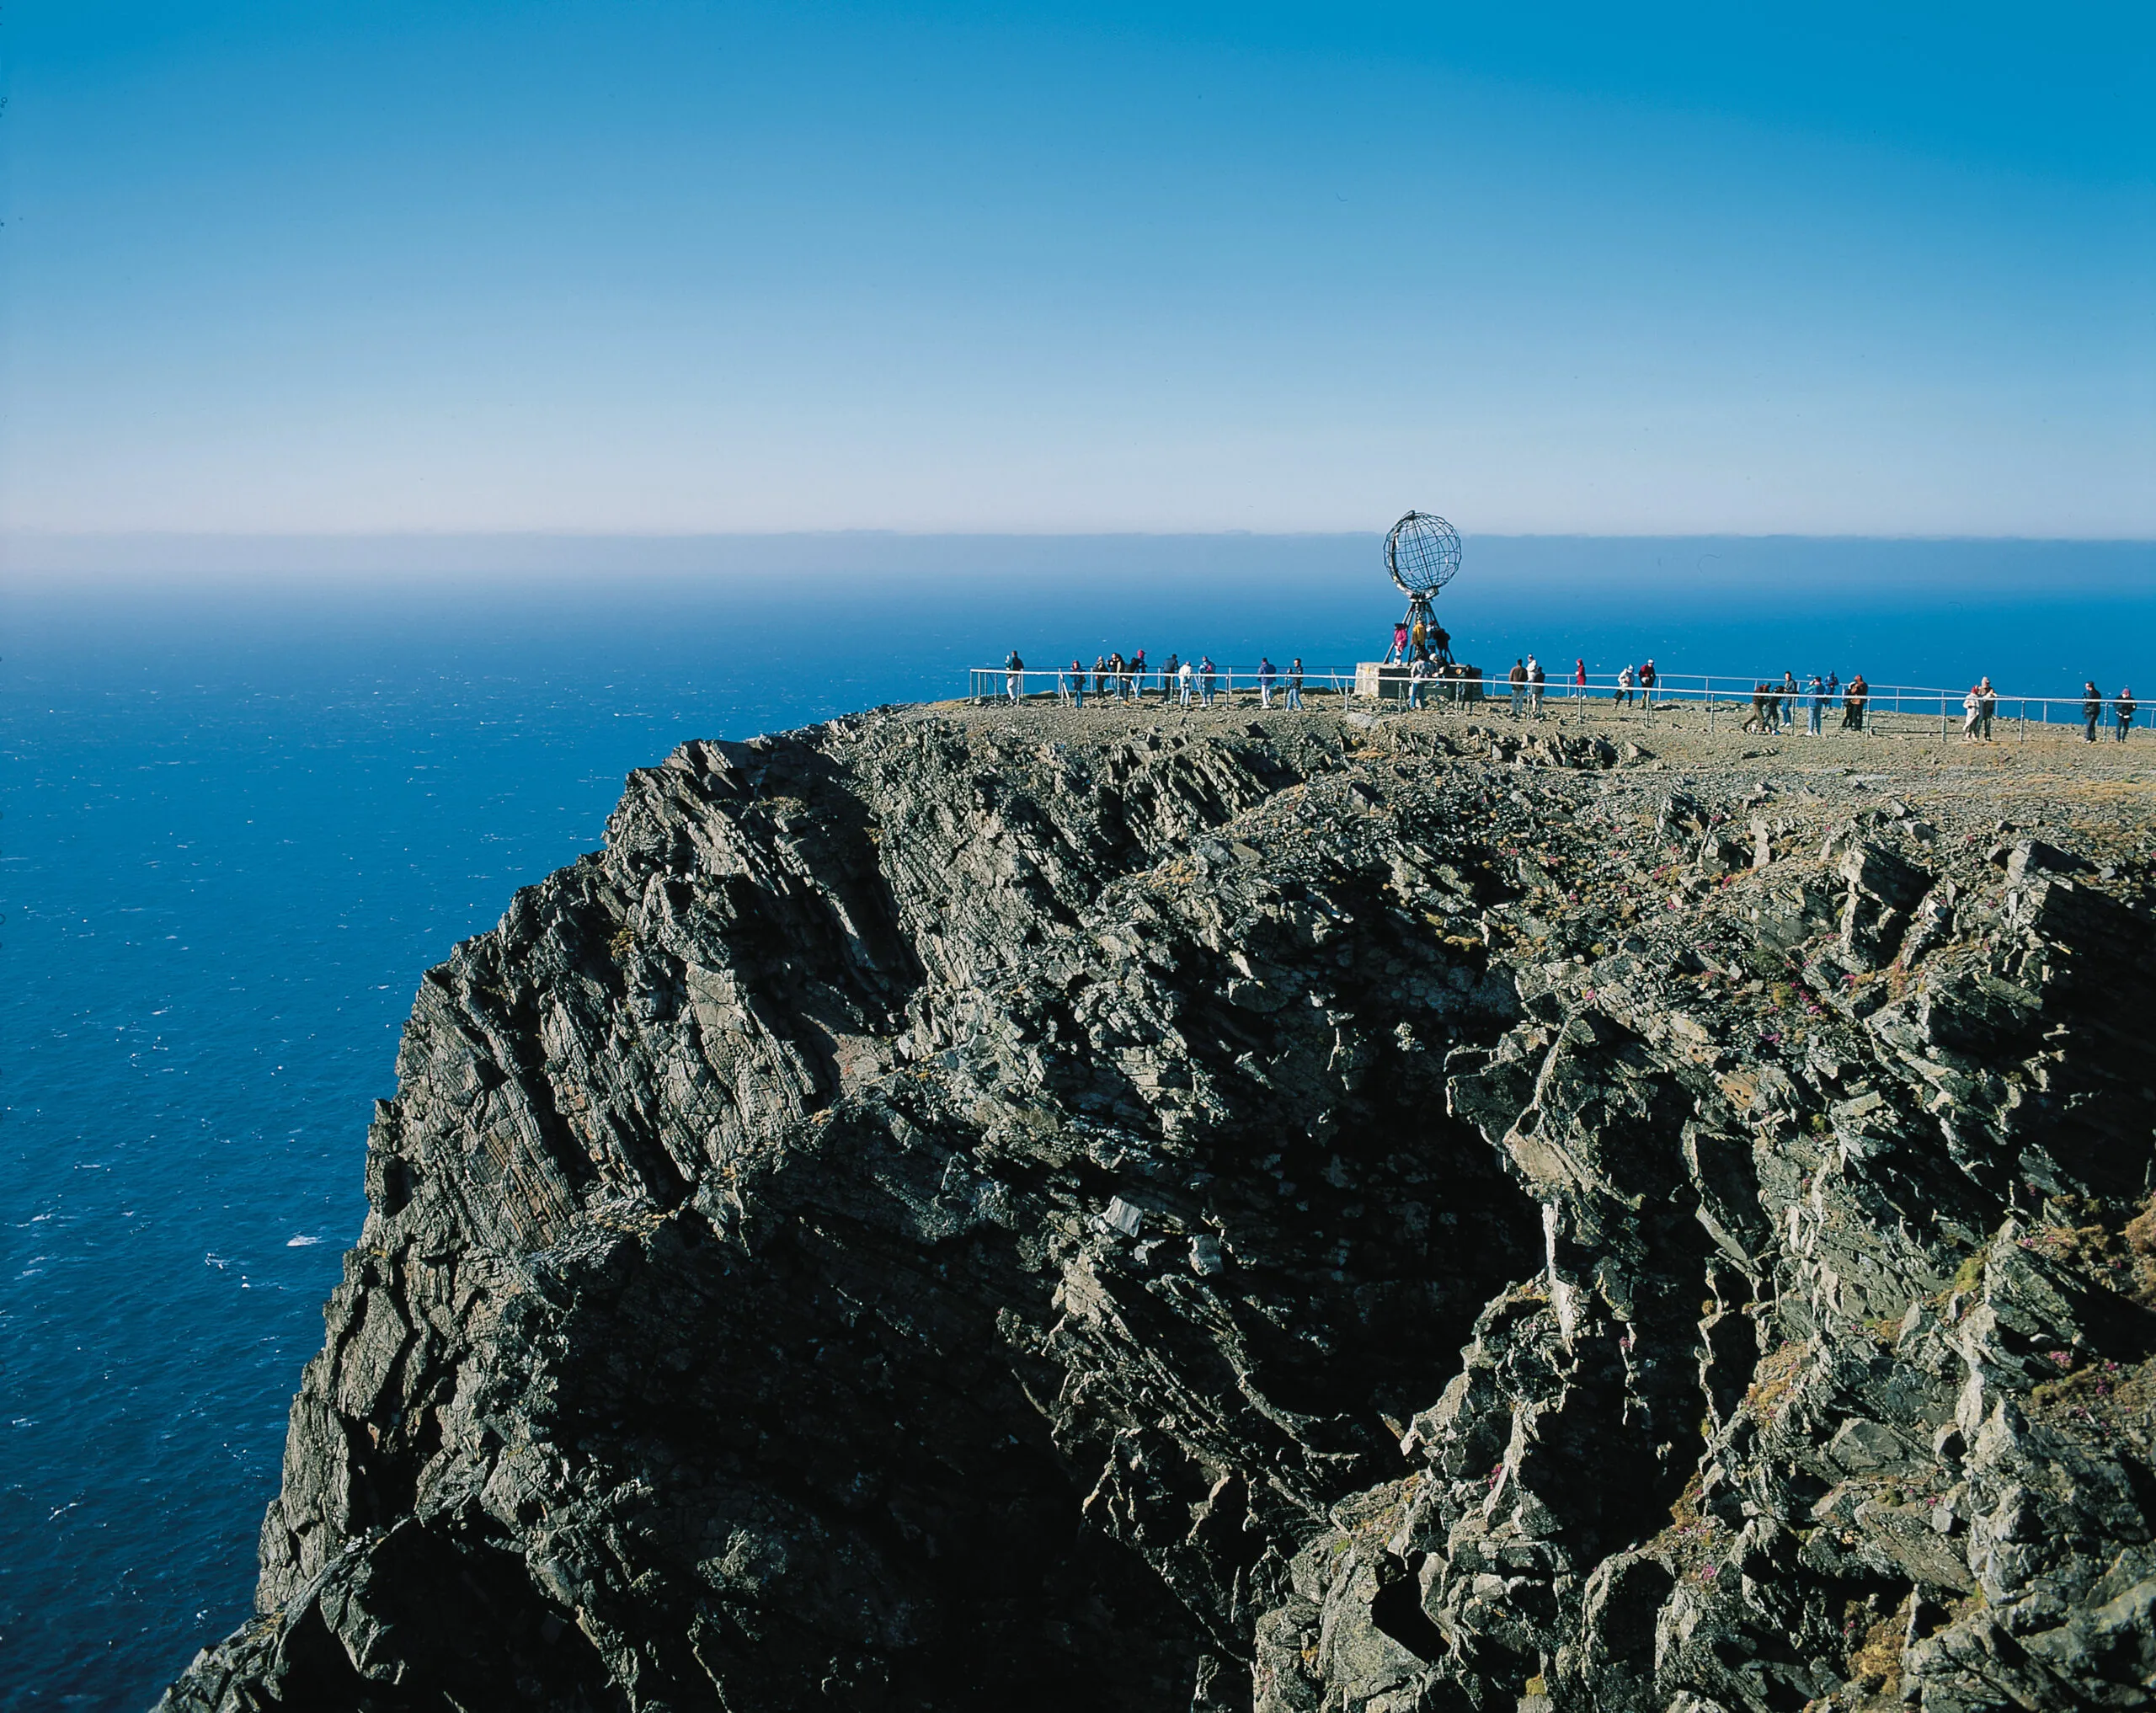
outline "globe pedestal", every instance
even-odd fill
[[[1422,699],[1424,706],[1478,703],[1484,700],[1486,686],[1480,668],[1468,664],[1454,664],[1438,669],[1442,675],[1425,679]],[[1354,694],[1360,699],[1405,702],[1409,691],[1411,663],[1361,662],[1357,664]]]

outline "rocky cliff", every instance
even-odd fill
[[[517,894],[500,924],[425,977],[367,1148],[369,1214],[292,1410],[281,1491],[263,1524],[259,1615],[172,1687],[169,1713],[256,1709],[1472,1709],[2129,1708],[2156,1700],[2156,1219],[2148,1212],[2156,1101],[2148,776],[2110,755],[2036,747],[1941,768],[1922,744],[1790,744],[1785,754],[1606,725],[1147,712],[890,710],[746,744],[693,744],[630,781],[602,851]]]

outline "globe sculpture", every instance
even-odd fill
[[[1438,623],[1431,604],[1435,593],[1452,579],[1459,568],[1462,547],[1457,531],[1442,516],[1412,510],[1397,521],[1385,538],[1385,565],[1395,584],[1411,598],[1404,625],[1409,642],[1396,652],[1401,659],[1417,654],[1444,664],[1450,664],[1449,636]]]
[[[1385,563],[1393,579],[1404,592],[1426,600],[1450,580],[1458,570],[1461,552],[1460,536],[1443,517],[1411,510],[1393,526],[1385,541]]]

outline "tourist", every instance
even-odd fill
[[[1160,684],[1161,701],[1166,706],[1174,694],[1179,664],[1178,656],[1172,650],[1161,668]]]
[[[1194,682],[1196,675],[1192,663],[1186,660],[1182,663],[1178,670],[1179,693],[1179,705],[1186,710],[1192,706]]]
[[[1069,670],[1067,699],[1077,708],[1082,709],[1085,702],[1086,679],[1081,659],[1075,657]]]
[[[1962,706],[1965,716],[1965,723],[1962,739],[1965,743],[1978,742],[1977,734],[1982,715],[1983,697],[1979,688],[1973,685],[1965,696]]]
[[[1015,648],[1008,654],[1006,664],[1007,699],[1014,704],[1017,703],[1022,697],[1023,661]]]
[[[1620,704],[1630,703],[1634,698],[1633,693],[1638,682],[1635,668],[1628,663],[1621,668],[1616,680],[1615,699]]]
[[[1650,707],[1655,704],[1654,691],[1657,681],[1657,669],[1651,656],[1640,668],[1639,679],[1644,701]]]
[[[1422,707],[1422,696],[1424,686],[1433,672],[1428,656],[1418,654],[1414,659],[1409,673],[1406,702],[1408,708],[1417,711]],[[1518,711],[1520,691],[1516,683],[1514,691],[1514,709]]]
[[[2104,709],[2104,696],[2092,680],[2084,682],[2082,708],[2084,728],[2084,741],[2094,743],[2097,738],[2097,729],[2101,721]]]
[[[1510,688],[1511,705],[1510,711],[1512,718],[1518,718],[1523,716],[1528,677],[1524,661],[1516,658],[1515,664],[1508,675]]]
[[[1575,671],[1572,680],[1576,700],[1584,699],[1588,684],[1588,676],[1582,657],[1576,657]]]
[[[1144,680],[1147,671],[1145,650],[1141,648],[1131,658],[1128,664],[1129,680],[1127,696],[1134,703],[1142,700]]]
[[[1543,715],[1546,675],[1537,657],[1531,653],[1528,658],[1528,679],[1532,714],[1538,719]]]
[[[1105,696],[1107,690],[1107,664],[1106,657],[1097,653],[1093,667],[1093,690],[1097,698]]]
[[[1806,727],[1807,735],[1817,737],[1823,735],[1823,715],[1827,702],[1827,689],[1824,680],[1816,672],[1810,677],[1806,696],[1807,721]]]
[[[1277,671],[1267,655],[1262,654],[1260,665],[1257,675],[1262,707],[1268,709],[1272,707],[1271,698]]]
[[[1998,695],[1987,675],[1982,678],[1978,686],[1981,740],[1986,742],[1993,742],[1993,722],[1997,708]]]
[[[1214,696],[1216,668],[1209,655],[1202,655],[1198,668],[1202,705],[1209,708],[1212,706]]]
[[[1285,706],[1289,710],[1300,711],[1302,707],[1302,692],[1304,670],[1301,657],[1295,657],[1292,661],[1286,679]]]
[[[2127,741],[2128,734],[2137,711],[2130,687],[2122,686],[2114,703],[2116,741],[2122,744]]]
[[[1844,701],[1844,728],[1860,732],[1864,730],[1870,686],[1860,672],[1849,681]]]
[[[1417,617],[1413,625],[1411,639],[1412,654],[1415,658],[1421,659],[1427,658],[1428,653],[1427,625],[1422,618]]]
[[[1406,660],[1409,632],[1406,621],[1403,618],[1394,627],[1392,644],[1382,664],[1390,664]]]

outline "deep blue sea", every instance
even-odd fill
[[[837,536],[702,542],[146,545],[134,569],[177,568],[147,583],[19,551],[0,601],[0,1707],[146,1708],[170,1674],[248,1612],[259,1518],[276,1484],[286,1403],[323,1331],[318,1309],[361,1220],[360,1162],[371,1100],[391,1092],[395,1039],[422,970],[497,919],[513,890],[596,846],[625,773],[691,737],[743,736],[879,702],[950,695],[1013,645],[1042,666],[1114,648],[1342,666],[1376,654],[1400,604],[1378,568],[1374,537],[963,539]],[[1465,656],[1502,667],[1526,649],[1602,671],[1652,654],[1665,671],[1865,670],[1876,682],[1961,683],[1984,670],[2009,692],[2072,694],[2085,676],[2156,685],[2156,549],[2146,544],[1470,539],[1464,571],[1440,606]]]

